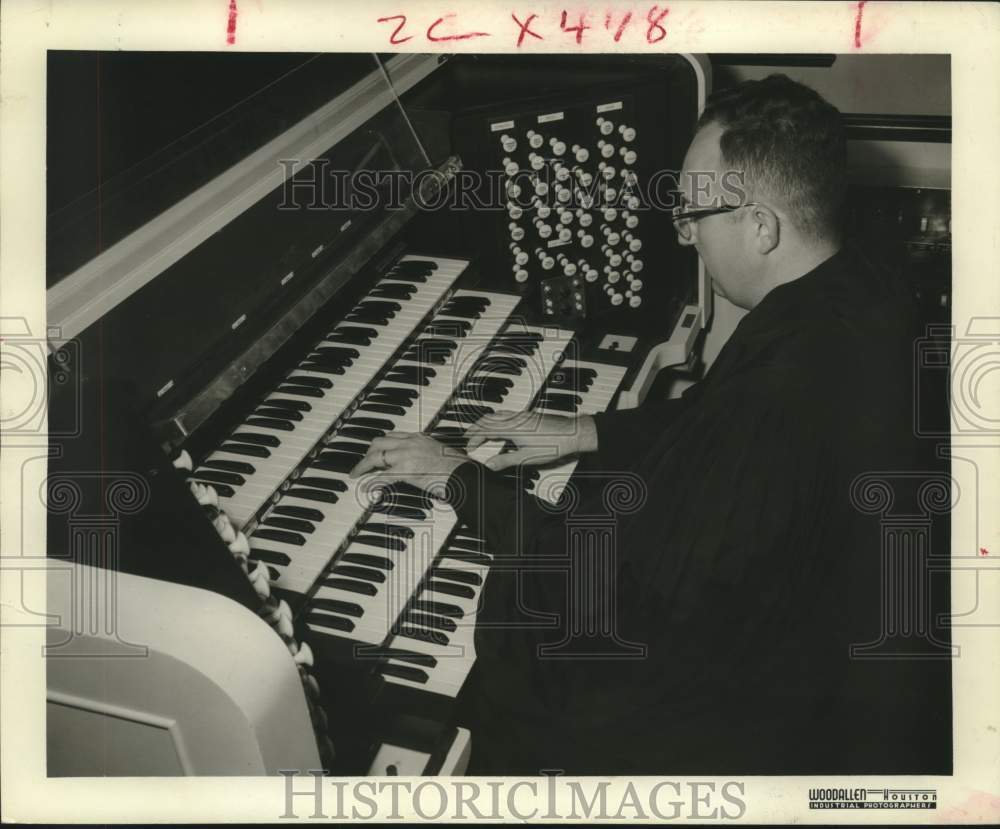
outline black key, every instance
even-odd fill
[[[418,509],[429,511],[433,509],[433,504],[429,498],[422,493],[414,493],[404,492],[396,490],[389,493],[388,500],[396,505],[412,507]]]
[[[352,438],[369,444],[374,438],[383,436],[387,433],[381,430],[370,429],[359,427],[344,426],[337,434],[341,437]]]
[[[306,618],[307,622],[317,626],[340,630],[346,632],[352,632],[355,626],[351,620],[342,617],[323,614],[309,614]]]
[[[339,326],[330,332],[330,336],[346,336],[373,339],[377,337],[378,333],[375,329],[364,327],[343,325],[345,326]]]
[[[316,522],[322,522],[325,517],[323,513],[316,509],[291,505],[279,504],[272,509],[272,512],[279,514]]]
[[[576,412],[579,404],[564,398],[557,398],[542,396],[536,402],[533,408],[541,410],[546,410],[564,412]]]
[[[487,414],[492,414],[496,411],[491,407],[463,402],[456,402],[446,411],[451,412],[460,412],[472,415],[477,418]]]
[[[366,397],[365,402],[368,404],[378,404],[396,406],[402,408],[404,411],[412,406],[413,402],[410,398],[408,398],[383,392],[375,391]]]
[[[478,319],[482,314],[482,310],[472,310],[465,307],[458,307],[449,306],[442,308],[441,313],[450,316],[462,317],[466,319]]]
[[[373,507],[373,512],[394,517],[420,521],[426,520],[428,514],[422,510],[412,508],[388,503],[380,502]]]
[[[445,554],[446,557],[467,563],[472,564],[489,567],[492,562],[490,557],[481,553],[454,548],[450,548]]]
[[[354,455],[362,458],[368,451],[368,446],[360,443],[345,441],[332,441],[324,447],[324,451],[336,451]]]
[[[379,430],[390,431],[395,428],[395,424],[391,421],[385,419],[362,416],[351,417],[346,423],[349,425]]]
[[[329,586],[341,589],[361,595],[374,596],[377,594],[377,590],[372,583],[364,581],[358,581],[348,578],[334,577],[324,579],[323,583]]]
[[[342,481],[325,477],[303,476],[296,480],[295,484],[308,487],[338,492],[343,492],[347,491],[348,487],[346,483]]]
[[[530,356],[534,353],[536,347],[532,344],[510,342],[505,343],[498,343],[492,346],[492,351],[513,354],[522,354]]]
[[[363,614],[363,610],[360,606],[353,603],[325,597],[315,597],[309,603],[311,608],[325,609],[340,613],[357,618],[360,618]]]
[[[194,478],[197,482],[212,486],[219,495],[225,497],[230,498],[235,495],[235,490],[231,487],[227,485],[205,480],[199,480],[200,476],[199,473],[195,473]]]
[[[303,419],[303,414],[297,410],[289,408],[266,405],[257,408],[253,414],[263,417],[274,417],[278,419],[295,422],[301,422]]]
[[[395,315],[395,313],[401,311],[403,307],[397,302],[388,300],[366,299],[359,302],[359,307],[367,310]]]
[[[262,402],[262,405],[285,409],[291,409],[304,412],[311,411],[312,408],[310,404],[304,401],[282,398],[272,398]]]
[[[438,269],[438,265],[436,261],[428,259],[413,258],[409,259],[400,260],[394,264],[393,269],[420,270],[433,271]]]
[[[456,339],[465,337],[471,328],[471,324],[463,320],[457,320],[453,321],[443,321],[432,323],[426,326],[422,333],[426,335],[445,337]]]
[[[426,589],[433,590],[448,595],[470,599],[474,599],[476,595],[474,591],[469,587],[463,585],[445,581],[433,580],[429,580],[426,585]]]
[[[360,529],[368,532],[401,537],[402,538],[414,538],[414,531],[410,528],[404,526],[373,522],[369,522],[362,525]]]
[[[444,567],[434,567],[431,571],[431,577],[445,578],[452,581],[475,586],[480,586],[483,582],[482,577],[478,574],[452,568]]]
[[[438,365],[445,365],[447,362],[447,355],[441,354],[432,354],[410,350],[405,353],[402,359],[425,364]]]
[[[405,661],[431,668],[437,666],[437,659],[429,654],[425,654],[396,647],[387,647],[385,648],[380,648],[378,652],[379,656]]]
[[[469,390],[463,390],[459,395],[459,400],[470,400],[479,403],[490,403],[501,404],[507,393],[492,392],[482,389],[474,389]]]
[[[365,323],[372,325],[384,327],[388,325],[389,319],[387,315],[379,313],[375,311],[368,311],[361,309],[355,309],[344,318],[347,322]]]
[[[237,432],[232,436],[231,440],[236,440],[242,443],[247,443],[271,447],[276,447],[280,446],[280,440],[275,436],[266,434],[247,432]]]
[[[471,373],[466,382],[470,385],[477,385],[484,384],[492,387],[509,389],[514,385],[514,381],[505,376],[494,376],[477,368],[475,372]]]
[[[414,378],[424,377],[433,378],[436,376],[436,370],[425,366],[417,367],[397,364],[389,369],[390,372],[405,375]]]
[[[583,398],[579,395],[566,392],[558,392],[545,390],[540,397],[555,400],[571,402],[578,406],[583,403]]]
[[[314,398],[321,398],[325,396],[323,392],[319,389],[302,385],[294,385],[284,384],[278,387],[277,391],[282,393]]]
[[[259,412],[265,409],[272,409],[277,412],[282,412],[283,415],[287,415],[295,420],[302,420],[302,414],[313,408],[306,401],[290,400],[286,401],[285,397],[279,397],[272,400],[266,400],[261,403],[257,410]],[[309,409],[304,409],[299,406],[291,405],[294,403],[300,403],[304,406],[309,406]]]
[[[406,410],[400,406],[381,403],[365,403],[358,407],[360,410],[379,413],[390,414],[401,416],[406,415]]]
[[[384,675],[393,676],[422,684],[426,684],[429,678],[428,674],[421,669],[409,666],[388,663],[381,666],[378,670]]]
[[[407,285],[381,285],[372,290],[369,295],[374,298],[379,298],[405,300],[409,300],[416,291],[414,287]]]
[[[406,622],[425,628],[435,630],[440,630],[446,632],[454,632],[458,629],[456,623],[451,619],[444,617],[438,617],[418,612],[410,611],[406,616]]]
[[[386,578],[384,573],[380,570],[357,566],[349,564],[339,564],[333,567],[332,572],[339,576],[352,578],[377,584],[385,582]]]
[[[434,614],[440,616],[454,618],[461,618],[465,615],[458,606],[441,602],[429,600],[416,600],[411,604],[414,609]]]
[[[321,503],[336,504],[339,500],[339,496],[327,490],[311,489],[296,487],[292,487],[287,493],[287,495],[294,497]]]
[[[293,431],[293,426],[288,421],[281,421],[271,418],[263,418],[251,417],[246,421],[247,425],[254,426],[261,426],[278,430],[287,431]]]
[[[295,385],[304,386],[308,386],[325,389],[329,389],[333,387],[333,383],[329,380],[325,378],[319,378],[301,375],[291,375],[285,382]]]
[[[525,369],[528,363],[522,358],[510,355],[496,355],[488,354],[479,361],[476,367],[476,371],[483,371],[505,373],[509,373],[498,369]]]
[[[387,278],[395,280],[416,283],[426,283],[427,279],[427,276],[415,271],[392,271],[387,274]]]
[[[420,379],[413,377],[396,374],[390,372],[384,379],[391,382],[416,386],[428,386],[430,383],[430,378]]]
[[[296,518],[269,514],[262,522],[265,526],[276,527],[302,533],[311,534],[316,529],[311,522]]]
[[[254,467],[248,463],[214,458],[209,458],[204,461],[204,466],[214,469],[239,473],[250,475],[256,471]]]
[[[320,346],[315,349],[315,353],[320,354],[335,361],[342,361],[348,364],[360,356],[360,352],[356,349],[352,348],[335,346],[336,347],[326,346]]]
[[[344,366],[330,364],[322,362],[312,361],[306,361],[300,367],[300,369],[318,373],[322,373],[334,375],[344,375],[346,371]]]
[[[470,406],[471,411],[464,409],[463,410],[449,409],[442,413],[442,418],[467,423],[471,423],[476,421],[484,414],[476,410],[482,408]],[[494,409],[490,409],[488,413],[493,413]]]
[[[348,563],[354,564],[386,570],[393,570],[395,565],[393,561],[383,556],[378,556],[365,553],[349,552],[342,555],[342,560]]]
[[[239,486],[246,482],[242,475],[234,473],[199,468],[194,474],[200,479],[215,483],[230,484]]]
[[[333,452],[328,453],[322,453],[320,457],[311,463],[310,466],[319,469],[346,474],[350,472],[357,464],[359,459],[357,455]]]
[[[350,344],[367,346],[371,344],[373,338],[356,335],[333,333],[328,336],[328,341],[350,343]]]
[[[305,542],[305,538],[297,533],[279,529],[265,527],[257,529],[251,537],[277,541],[298,546],[304,546]]]
[[[248,556],[249,560],[258,560],[268,564],[283,566],[288,566],[291,562],[291,558],[285,553],[264,548],[252,548]]]
[[[404,389],[393,386],[380,386],[375,389],[374,393],[403,399],[412,400],[418,396],[418,392],[412,389]]]
[[[372,535],[358,534],[351,539],[352,543],[356,543],[384,550],[390,551],[394,550],[400,552],[405,551],[406,547],[405,542],[391,535],[379,536]]]
[[[264,447],[244,444],[230,443],[226,443],[221,446],[221,451],[248,456],[262,458],[268,458],[271,454],[269,450]]]
[[[399,635],[442,646],[446,646],[449,642],[448,637],[439,631],[423,629],[403,624],[399,629]]]

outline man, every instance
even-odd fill
[[[493,436],[513,441],[517,449],[480,466],[419,435],[386,435],[355,470],[379,474],[425,487],[450,483],[460,518],[484,535],[497,560],[488,578],[476,638],[479,689],[474,710],[474,773],[538,774],[543,768],[575,773],[802,773],[940,771],[950,768],[947,677],[922,663],[851,659],[848,647],[880,638],[880,542],[878,521],[852,504],[852,485],[862,472],[914,469],[917,461],[911,425],[911,352],[915,327],[914,304],[907,290],[842,246],[838,221],[845,197],[846,153],[840,113],[811,90],[778,75],[719,93],[710,100],[683,163],[681,207],[673,215],[679,243],[696,247],[719,293],[749,311],[703,380],[675,401],[579,419],[492,416],[471,429],[470,450]],[[542,509],[498,470],[579,454],[609,482],[626,481],[639,503],[620,510],[613,560],[588,582],[571,568],[587,566],[574,546],[568,513]],[[603,504],[600,484],[582,493],[577,512]],[[613,639],[589,636],[613,615]],[[596,581],[604,593],[594,601],[581,594]],[[570,618],[583,602],[583,623],[570,632]],[[732,186],[734,170],[742,176],[743,196]]]

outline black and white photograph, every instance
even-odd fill
[[[258,33],[268,3],[215,2],[216,38],[147,49],[142,38],[93,49],[66,37],[36,53],[44,161],[37,266],[43,329],[4,302],[3,371],[4,403],[5,509],[20,512],[19,535],[5,533],[5,579],[13,597],[4,637],[35,631],[38,774],[51,785],[130,777],[137,787],[184,778],[267,778],[271,808],[256,818],[645,820],[848,819],[860,808],[876,821],[991,822],[1000,816],[996,706],[969,732],[960,699],[994,696],[999,543],[988,506],[995,479],[1000,316],[995,290],[977,305],[961,298],[961,285],[997,282],[996,265],[952,242],[957,53],[878,44],[893,21],[864,2],[844,5],[842,45],[830,51],[791,50],[687,51],[675,45],[703,24],[678,7],[610,3],[607,9],[459,9],[349,4],[363,47],[290,48],[284,28]],[[768,807],[762,782],[797,780],[793,802]],[[5,185],[4,236],[18,235],[16,208]],[[521,781],[528,795],[488,788],[483,780]],[[996,215],[992,184],[970,201]]]

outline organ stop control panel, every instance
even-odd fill
[[[492,285],[524,294],[543,320],[579,328],[599,319],[601,327],[640,333],[671,331],[684,306],[698,298],[697,265],[693,253],[678,246],[670,220],[681,162],[698,116],[699,89],[693,68],[680,56],[589,56],[579,61],[488,56],[459,57],[437,74],[436,84],[416,90],[407,105],[416,126],[432,139],[447,135],[447,149],[461,157],[465,179],[459,206],[463,214],[463,240],[482,264]]]
[[[594,105],[590,131],[584,122],[586,111],[564,112],[543,113],[524,119],[528,125],[522,128],[513,120],[490,124],[491,132],[501,132],[496,143],[504,176],[511,266],[514,282],[529,288],[540,283],[543,315],[580,316],[586,311],[587,284],[597,284],[608,303],[636,308],[642,304],[643,242],[639,231],[641,199],[638,195],[636,129],[624,121],[615,122],[610,115],[622,112],[622,100]]]

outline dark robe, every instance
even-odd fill
[[[950,770],[950,676],[947,660],[851,659],[848,647],[881,638],[881,518],[852,504],[851,485],[861,473],[927,469],[913,432],[912,388],[915,305],[905,285],[846,248],[800,278],[772,290],[742,321],[704,378],[676,400],[596,416],[599,451],[583,459],[572,498],[549,510],[504,476],[469,461],[455,472],[452,483],[465,494],[457,507],[461,519],[484,535],[496,559],[486,584],[476,633],[477,665],[465,717],[473,730],[473,774],[534,774],[549,768],[577,774],[925,772]]]

